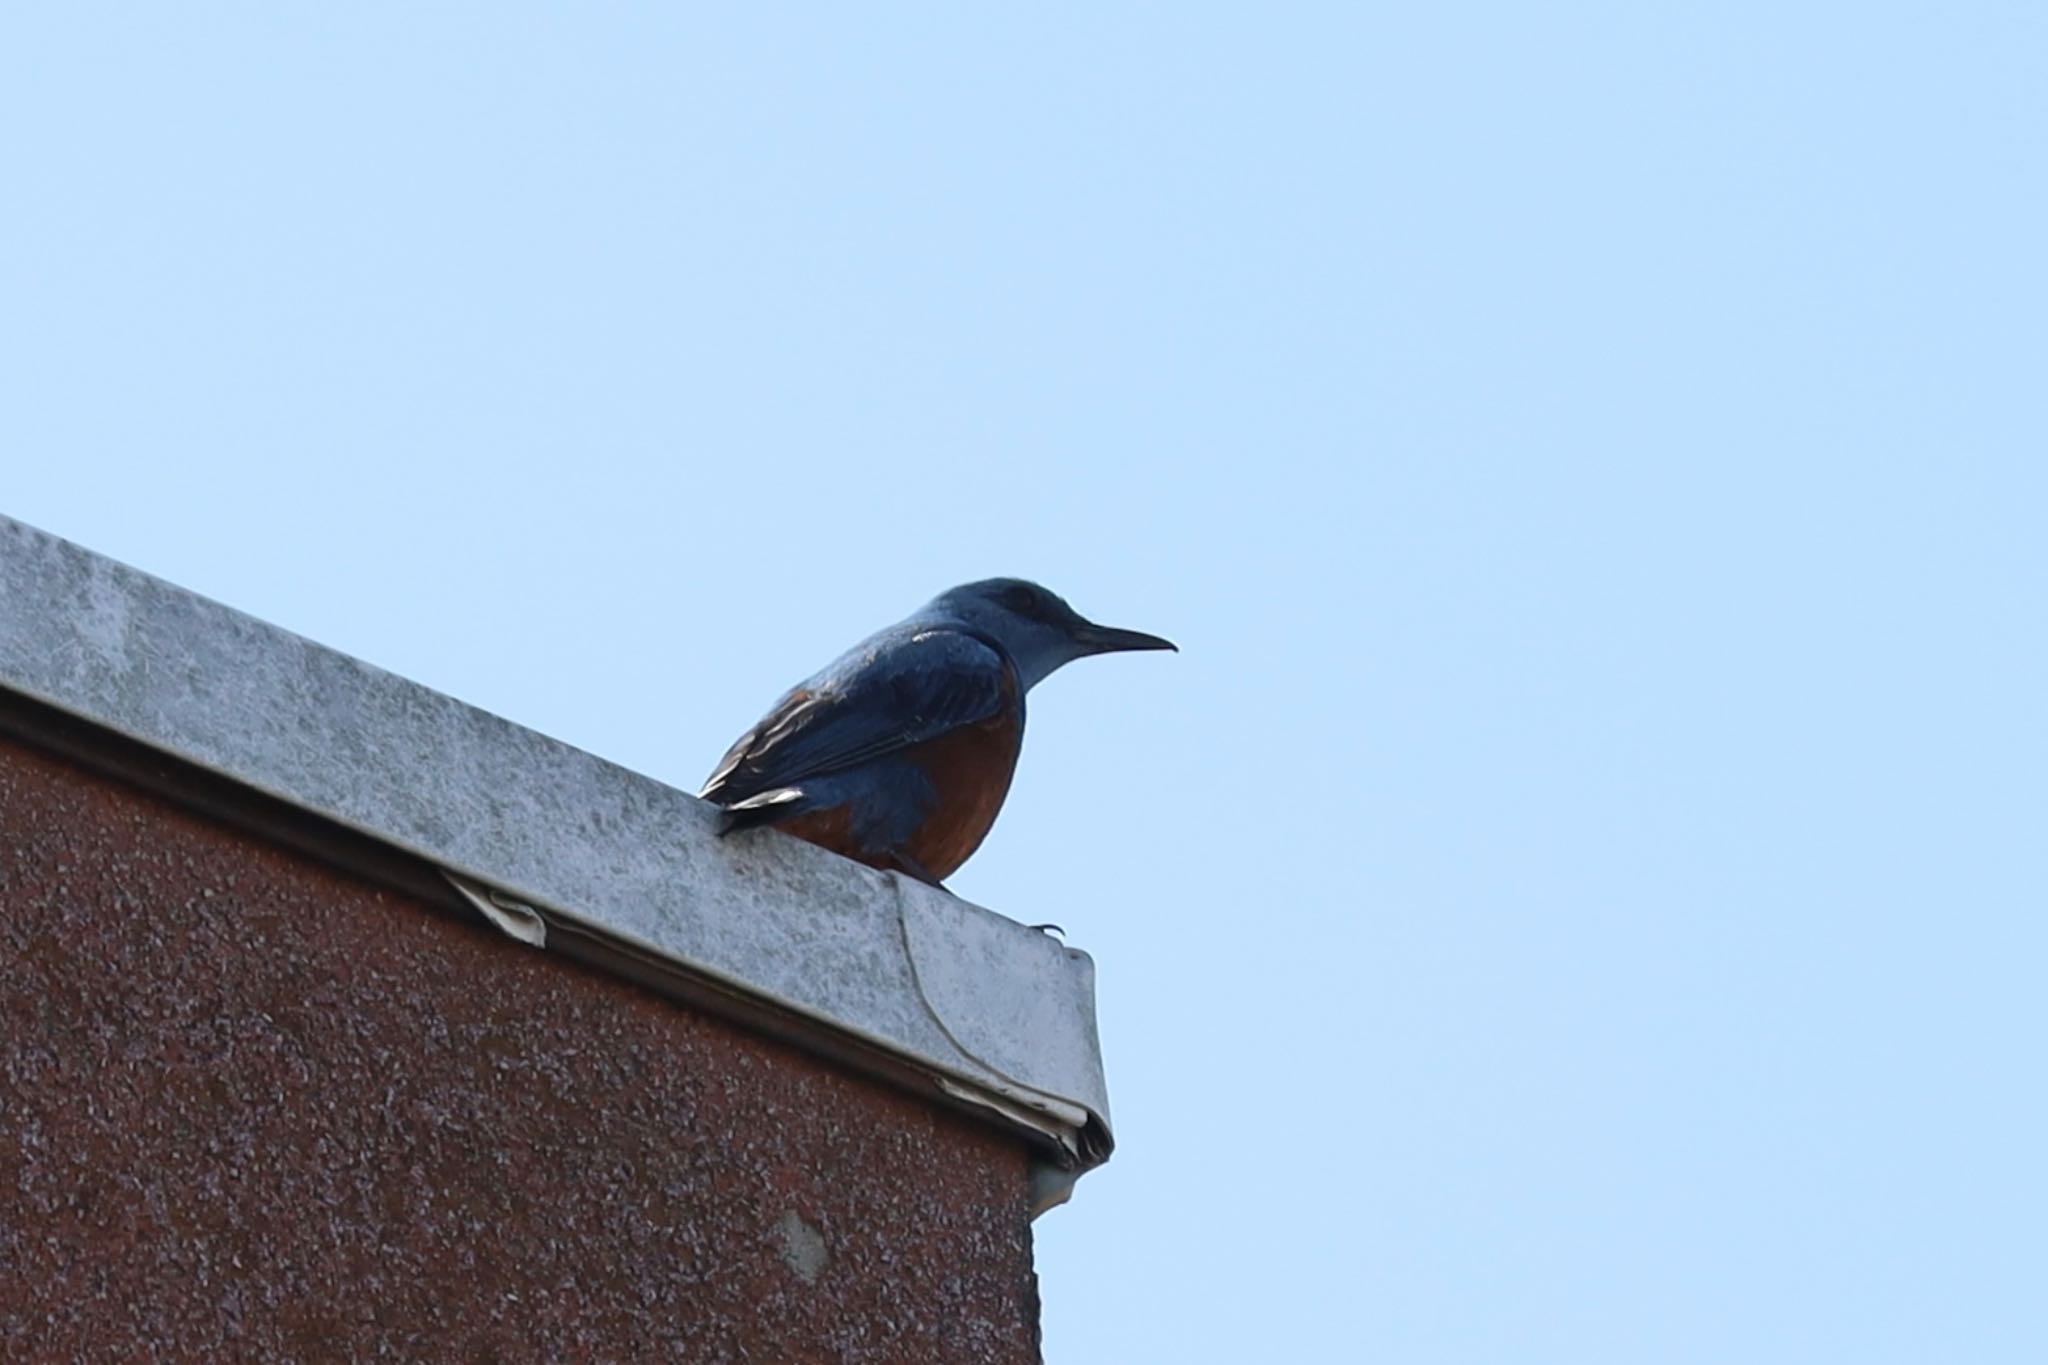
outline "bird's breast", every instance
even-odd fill
[[[1023,714],[1020,706],[1012,704],[988,719],[960,727],[906,751],[904,757],[922,770],[932,785],[934,796],[930,812],[905,843],[905,851],[934,876],[943,880],[964,863],[986,838],[1005,800],[1021,749]]]

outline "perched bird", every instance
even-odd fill
[[[1093,624],[1056,595],[1028,581],[999,577],[950,589],[904,620],[871,636],[788,694],[731,748],[698,795],[722,807],[720,834],[768,824],[870,866],[902,872],[936,886],[963,864],[988,834],[1006,796],[1022,744],[1026,692],[1064,664],[1089,655],[1132,650],[1173,650],[1178,647],[1158,636]]]

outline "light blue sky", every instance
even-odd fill
[[[995,572],[1036,575],[1097,617],[1174,636],[1185,653],[1086,662],[1041,688],[1011,808],[956,890],[1026,920],[1057,919],[1096,957],[1120,1152],[1037,1230],[1049,1361],[1722,1362],[2048,1360],[2046,589],[2048,585],[2048,9],[2038,4],[1109,6],[709,8],[75,3],[0,16],[0,510],[683,786],[783,687],[946,584]]]

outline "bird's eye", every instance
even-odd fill
[[[1000,599],[1006,608],[1020,615],[1035,618],[1044,615],[1044,603],[1042,594],[1029,586],[1018,585],[1005,589]]]

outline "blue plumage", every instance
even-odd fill
[[[1159,637],[1094,625],[1045,588],[1017,579],[991,579],[949,590],[906,619],[871,636],[790,692],[732,747],[699,795],[723,807],[722,833],[769,823],[871,865],[905,872],[935,884],[956,869],[984,838],[1002,804],[1021,745],[1025,692],[1059,666],[1092,653],[1175,647]]]

